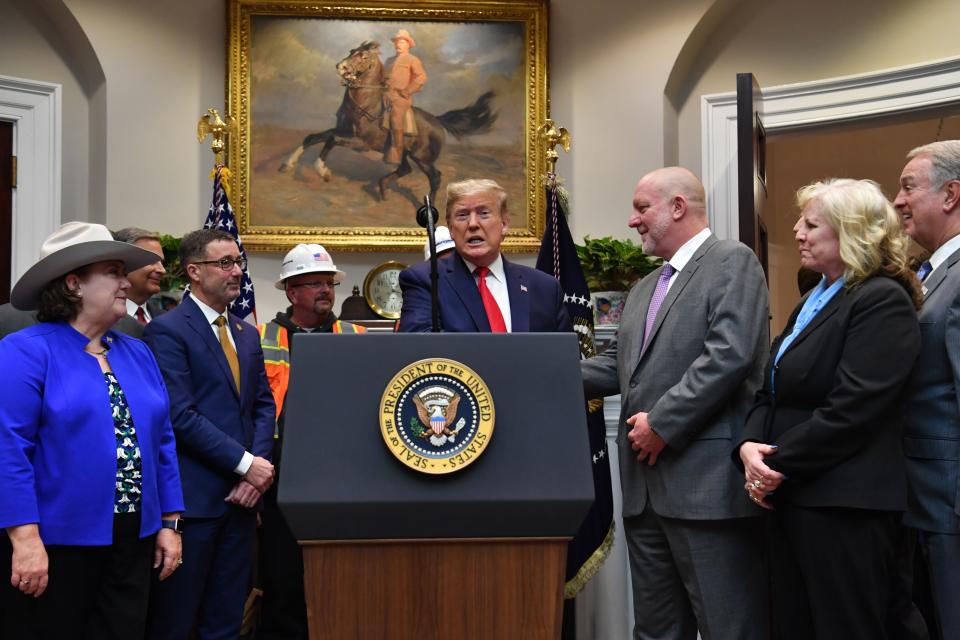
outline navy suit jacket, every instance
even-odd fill
[[[245,451],[269,459],[273,443],[275,407],[265,372],[257,328],[229,313],[229,327],[235,341],[240,368],[240,393],[236,389],[226,357],[204,314],[189,296],[177,307],[150,322],[145,329],[144,339],[155,354],[169,392],[171,417],[176,438],[187,517],[216,517],[224,514],[228,505],[223,500],[240,479],[234,471]]]
[[[512,263],[503,258],[503,262],[509,296],[512,326],[510,332],[559,332],[571,330],[571,324],[563,300],[563,292],[558,281],[551,276],[532,268]],[[489,332],[490,328],[476,281],[465,263],[456,252],[452,252],[438,261],[438,294],[441,330],[449,332]],[[431,306],[430,263],[426,261],[403,270],[399,278],[403,299],[399,332],[429,332],[432,327]]]

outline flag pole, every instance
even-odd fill
[[[549,203],[546,213],[546,226],[536,266],[540,270],[553,275],[561,283],[565,303],[579,341],[581,357],[588,358],[596,354],[595,348],[592,304],[589,291],[564,214],[569,208],[568,198],[556,175],[556,163],[559,157],[557,145],[569,153],[571,146],[571,134],[564,128],[558,126],[548,118],[538,130],[539,139],[545,150],[546,172],[542,179]],[[602,401],[592,400],[585,406],[596,499],[579,531],[568,546],[563,632],[563,638],[571,637],[573,618],[572,600],[598,571],[612,548],[615,533],[611,476]]]
[[[209,177],[213,180],[213,190],[212,201],[203,225],[204,229],[218,229],[229,233],[235,240],[239,248],[241,257],[246,261],[247,257],[229,199],[230,193],[230,172],[223,162],[227,135],[237,132],[237,121],[233,116],[228,114],[222,119],[217,109],[211,108],[197,122],[197,134],[198,142],[203,143],[207,136],[212,136],[211,150],[214,154],[214,166]],[[253,284],[248,269],[249,265],[244,265],[241,283],[241,295],[230,304],[230,311],[240,317],[256,325],[256,314]]]

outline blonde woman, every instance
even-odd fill
[[[906,505],[905,463],[902,448],[901,393],[919,351],[920,337],[916,311],[922,299],[919,282],[907,265],[906,242],[897,215],[874,181],[835,179],[804,186],[796,196],[802,214],[794,228],[802,266],[821,274],[821,280],[793,312],[782,335],[773,342],[765,383],[750,414],[734,459],[744,467],[747,497],[769,512],[767,534],[773,597],[773,619],[783,639],[888,638],[885,621],[896,565],[895,542],[900,516]]]

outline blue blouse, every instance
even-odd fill
[[[98,362],[83,351],[89,339],[64,322],[38,324],[7,336],[0,345],[0,528],[38,522],[44,544],[109,545],[112,541],[117,462],[116,441],[110,400]],[[117,379],[122,382],[132,418],[135,422],[142,459],[141,538],[159,530],[161,513],[182,511],[184,506],[166,389],[154,357],[144,342],[110,330],[103,339],[110,345],[109,363]]]
[[[828,304],[844,285],[845,279],[842,275],[828,285],[825,277],[823,277],[804,302],[802,307],[795,321],[791,332],[782,339],[775,357],[774,364],[778,363],[786,350],[818,313]],[[774,376],[775,369],[771,366],[771,388],[773,389],[775,381]]]

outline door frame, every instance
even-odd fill
[[[17,158],[17,186],[13,192],[11,267],[11,286],[37,261],[41,242],[59,226],[61,218],[62,100],[62,85],[0,75],[0,119],[14,123],[13,151]]]
[[[764,106],[764,124],[768,135],[822,125],[918,111],[960,101],[960,57],[865,74],[840,77],[810,82],[763,88]],[[736,91],[701,96],[701,157],[702,177],[707,193],[707,209],[711,230],[720,238],[738,239]]]

